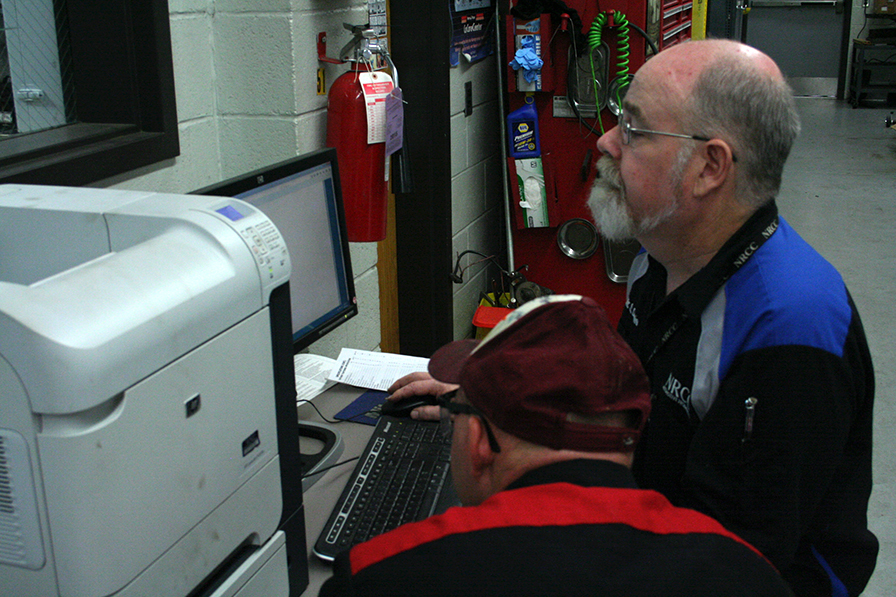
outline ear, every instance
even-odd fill
[[[733,185],[734,179],[734,156],[731,147],[724,141],[720,139],[712,139],[704,143],[700,155],[702,159],[702,167],[694,184],[693,191],[695,195],[699,197],[706,196],[729,183]]]
[[[467,421],[467,448],[471,463],[472,473],[478,478],[488,474],[495,459],[495,454],[491,449],[483,422],[479,417],[470,415],[466,417]]]

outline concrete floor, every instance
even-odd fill
[[[869,525],[880,541],[881,547],[876,569],[863,596],[872,597],[891,597],[896,594],[896,316],[892,302],[896,293],[896,131],[884,126],[886,115],[896,113],[893,109],[853,108],[844,102],[831,99],[797,97],[803,128],[784,171],[784,180],[778,200],[781,213],[815,248],[838,268],[849,287],[863,320],[874,362],[876,376],[874,458],[874,486],[869,509]]]

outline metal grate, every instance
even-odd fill
[[[72,123],[76,120],[74,101],[74,77],[67,20],[66,0],[0,0],[0,100],[0,134],[9,135],[36,132]]]

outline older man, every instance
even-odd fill
[[[634,472],[639,485],[659,490],[674,503],[704,511],[758,547],[779,569],[798,595],[856,595],[862,591],[874,568],[878,544],[867,528],[866,512],[871,486],[871,442],[874,381],[873,368],[860,318],[840,275],[780,217],[775,203],[784,164],[799,127],[791,93],[773,60],[752,48],[727,40],[684,43],[662,52],[639,69],[625,97],[618,125],[599,139],[599,176],[588,203],[603,234],[611,239],[637,238],[645,249],[631,267],[627,304],[618,329],[639,356],[651,380],[653,412],[635,459]]]

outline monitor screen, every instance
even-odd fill
[[[356,314],[357,308],[335,149],[328,148],[285,161],[199,190],[193,193],[238,198],[256,207],[269,217],[284,238],[289,250],[292,269],[290,279],[290,295],[294,352],[298,352]]]

